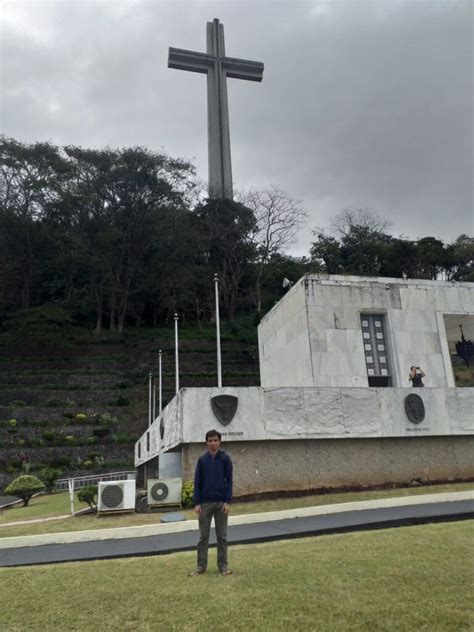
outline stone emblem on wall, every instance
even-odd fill
[[[405,411],[408,418],[412,423],[417,424],[421,423],[425,417],[425,409],[424,404],[422,399],[419,395],[411,393],[407,396],[404,401]]]
[[[221,424],[225,426],[229,424],[234,417],[237,410],[238,402],[238,397],[231,395],[220,395],[211,397],[211,406],[215,416]]]

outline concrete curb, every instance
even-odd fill
[[[373,509],[384,509],[392,507],[415,506],[435,503],[474,500],[474,491],[465,491],[447,493],[362,501],[276,511],[267,513],[247,514],[229,517],[229,526],[254,524],[322,515],[335,514],[352,511],[363,511]],[[61,544],[146,537],[150,536],[172,534],[198,530],[198,520],[190,520],[183,522],[126,527],[46,534],[0,538],[0,550],[25,547],[31,547],[55,544]]]

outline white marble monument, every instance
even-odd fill
[[[474,477],[474,388],[455,388],[450,352],[453,342],[446,334],[459,320],[469,337],[474,325],[474,284],[380,278],[304,276],[262,320],[258,330],[262,387],[183,388],[136,444],[135,463],[146,477],[156,474],[160,454],[175,450],[182,451],[182,477],[191,479],[196,456],[201,451],[205,430],[216,427],[221,433],[236,466],[236,489],[239,494],[285,489],[310,489],[322,486],[366,485],[408,481],[417,477],[431,480]],[[239,399],[235,415],[229,422],[221,423],[212,409],[211,398],[224,394]],[[426,388],[411,388],[407,375],[412,363],[424,368]]]
[[[259,330],[259,352],[262,387],[284,386],[357,387],[380,386],[409,387],[408,374],[411,365],[421,366],[426,374],[426,387],[455,387],[446,331],[446,316],[455,315],[461,319],[474,314],[474,284],[435,281],[343,276],[330,276],[323,278],[308,275],[301,279],[291,290],[262,320]]]

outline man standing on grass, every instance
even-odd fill
[[[227,525],[232,495],[232,462],[229,456],[220,448],[221,442],[221,434],[215,430],[209,430],[205,437],[207,448],[207,452],[199,458],[196,465],[194,481],[194,495],[195,511],[199,520],[200,538],[197,550],[197,567],[190,576],[202,575],[207,569],[209,536],[212,517],[214,518],[217,542],[217,562],[219,570],[222,575],[229,575],[233,572],[227,568]]]

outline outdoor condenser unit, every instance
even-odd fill
[[[167,479],[149,479],[147,482],[147,497],[148,505],[152,507],[159,506],[176,506],[181,504],[182,478],[169,478]]]
[[[99,482],[98,489],[98,513],[112,512],[117,511],[135,511],[136,480],[124,480],[122,481],[115,481]]]

